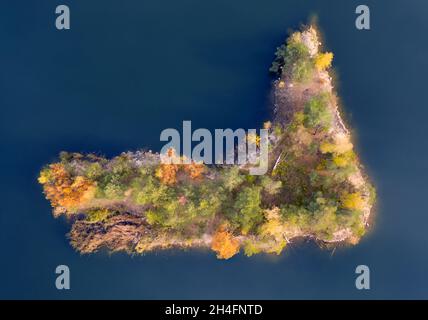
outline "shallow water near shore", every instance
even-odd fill
[[[3,43],[0,79],[0,130],[2,139],[1,230],[0,298],[73,299],[97,298],[166,299],[218,299],[373,298],[428,298],[427,214],[427,152],[424,147],[428,133],[425,91],[428,45],[426,40],[428,3],[421,1],[365,1],[372,11],[372,31],[357,31],[354,24],[356,1],[270,1],[266,3],[238,0],[213,3],[192,0],[176,1],[103,1],[101,6],[94,3],[71,1],[72,29],[68,32],[58,32],[53,26],[54,1],[19,1],[0,5],[0,37]],[[131,257],[125,254],[97,254],[82,257],[71,248],[65,235],[70,230],[67,222],[51,217],[51,209],[36,181],[39,170],[44,164],[54,161],[60,151],[98,152],[111,157],[125,151],[143,148],[158,150],[163,146],[158,134],[165,128],[181,128],[183,120],[192,120],[192,128],[257,128],[271,116],[269,108],[270,77],[268,71],[276,47],[286,38],[288,29],[297,27],[312,14],[317,14],[326,49],[335,53],[336,85],[348,127],[353,134],[359,156],[378,191],[378,202],[372,228],[357,247],[338,247],[333,253],[309,241],[295,241],[279,256],[238,256],[226,261],[216,259],[214,253],[205,250],[169,251]],[[58,291],[55,287],[55,266],[67,264],[71,272],[71,291]],[[360,291],[355,288],[355,267],[362,264],[369,265],[371,273],[371,290]]]

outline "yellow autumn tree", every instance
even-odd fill
[[[327,53],[321,53],[316,56],[315,61],[315,67],[320,71],[324,70],[330,67],[333,59],[333,53],[329,52],[325,52]]]
[[[156,171],[155,175],[159,178],[162,183],[168,185],[172,185],[176,183],[177,179],[177,173],[178,169],[179,169],[177,164],[160,164]]]
[[[332,159],[335,165],[339,167],[345,167],[347,166],[354,161],[356,157],[355,153],[351,150],[342,154],[338,154],[334,155]]]
[[[346,193],[342,195],[341,199],[342,207],[352,210],[361,210],[364,208],[364,204],[365,204],[364,200],[359,192],[354,192],[356,193]]]
[[[334,138],[334,142],[326,141],[322,142],[320,146],[320,150],[322,154],[329,153],[342,154],[352,150],[353,149],[353,145],[350,141],[349,136],[348,136],[344,134],[337,134]]]
[[[259,232],[261,237],[273,239],[272,240],[267,251],[265,252],[280,254],[286,245],[287,243],[284,237],[286,230],[286,225],[281,221],[280,214],[280,210],[278,207],[274,207],[271,209],[266,209],[264,212],[266,222],[260,226]]]
[[[230,258],[239,252],[240,246],[239,242],[236,238],[232,236],[232,234],[223,228],[221,228],[214,234],[211,245],[211,249],[217,253],[217,258],[222,259],[228,259]]]
[[[177,173],[179,168],[178,163],[180,163],[180,160],[176,153],[175,149],[169,148],[166,154],[161,155],[161,163],[156,170],[155,175],[162,183],[168,185],[174,185],[177,181]]]
[[[195,180],[201,178],[203,173],[205,172],[205,165],[202,163],[197,163],[193,161],[185,161],[188,159],[184,156],[178,156],[173,148],[170,148],[164,158],[162,160],[165,162],[160,164],[155,173],[156,177],[158,177],[162,183],[168,185],[174,185],[177,181],[177,173],[180,171],[184,171],[191,179]]]
[[[279,239],[283,237],[284,229],[283,225],[280,220],[279,209],[278,207],[275,207],[271,209],[266,209],[264,210],[264,214],[266,221],[265,223],[260,226],[260,235],[264,236],[269,235],[267,236],[272,236]]]
[[[94,197],[96,190],[96,184],[82,176],[73,177],[69,174],[61,163],[56,163],[51,165],[40,173],[38,180],[43,186],[46,197],[51,203],[54,208],[58,207],[62,207],[66,209],[71,214],[75,209],[89,202]]]
[[[260,136],[254,133],[250,133],[247,135],[247,139],[248,143],[250,143],[254,144],[258,147],[260,146],[260,142],[261,140]]]
[[[195,180],[201,178],[201,177],[205,170],[205,165],[201,163],[192,162],[191,164],[183,164],[184,171],[189,175],[191,179]]]

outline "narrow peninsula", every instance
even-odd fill
[[[363,172],[363,167],[354,151],[351,136],[341,117],[329,70],[333,57],[333,53],[321,52],[317,29],[313,26],[305,26],[299,31],[292,33],[284,44],[278,48],[270,71],[278,76],[273,83],[274,102],[273,119],[264,124],[264,128],[269,130],[269,168],[267,174],[259,176],[250,175],[247,168],[241,165],[167,164],[161,162],[159,154],[145,151],[127,152],[110,159],[91,154],[61,152],[59,161],[43,167],[38,180],[53,208],[54,217],[65,216],[72,226],[69,236],[72,245],[79,253],[92,253],[104,248],[111,252],[125,251],[131,254],[141,254],[158,249],[179,248],[211,248],[219,258],[228,259],[241,251],[250,256],[261,252],[279,254],[294,238],[305,237],[328,243],[345,242],[356,244],[366,231],[371,210],[376,197],[374,189]]]

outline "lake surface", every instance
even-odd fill
[[[17,0],[0,3],[0,134],[1,138],[0,275],[0,298],[32,298],[75,299],[79,298],[188,299],[219,298],[223,299],[368,298],[428,298],[428,175],[427,126],[428,18],[428,1],[362,1],[371,8],[371,31],[359,31],[354,27],[355,9],[361,1],[278,0],[264,1],[235,0],[203,1],[197,0],[163,1],[67,1],[71,10],[71,31],[57,31],[54,26],[54,11],[58,1],[29,1]],[[275,49],[287,37],[287,30],[307,21],[310,14],[317,14],[327,49],[334,52],[339,91],[348,124],[353,130],[361,159],[378,190],[378,206],[373,229],[356,247],[321,250],[313,243],[291,244],[280,257],[258,256],[249,258],[239,255],[228,261],[217,260],[213,251],[170,251],[132,257],[125,254],[81,256],[72,249],[65,236],[69,229],[67,222],[52,217],[50,206],[36,180],[42,166],[55,160],[60,151],[98,152],[111,157],[124,151],[145,148],[159,150],[163,144],[159,140],[160,131],[170,127],[180,129],[183,120],[192,120],[193,128],[257,128],[270,117],[269,102],[270,77],[268,71]],[[71,273],[71,291],[58,291],[55,287],[55,267],[61,264],[69,265]],[[360,291],[355,288],[355,267],[362,264],[369,266],[371,273],[371,290]]]

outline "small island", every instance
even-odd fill
[[[333,53],[321,52],[318,33],[315,26],[305,26],[299,31],[292,33],[284,44],[278,48],[270,71],[279,76],[273,83],[274,105],[274,118],[263,125],[269,132],[269,168],[267,174],[259,176],[250,175],[247,167],[235,165],[208,166],[201,163],[179,164],[163,164],[158,153],[142,151],[124,153],[110,160],[93,154],[61,153],[59,162],[50,164],[42,169],[38,180],[53,208],[54,217],[65,216],[71,225],[69,236],[72,246],[79,252],[85,254],[105,249],[111,252],[125,251],[131,254],[143,254],[154,250],[174,248],[211,248],[220,259],[228,259],[242,250],[247,256],[259,253],[279,254],[295,238],[310,238],[327,243],[345,242],[356,244],[366,232],[371,211],[376,197],[375,190],[368,180],[354,151],[351,136],[341,117],[329,70],[333,57]]]

